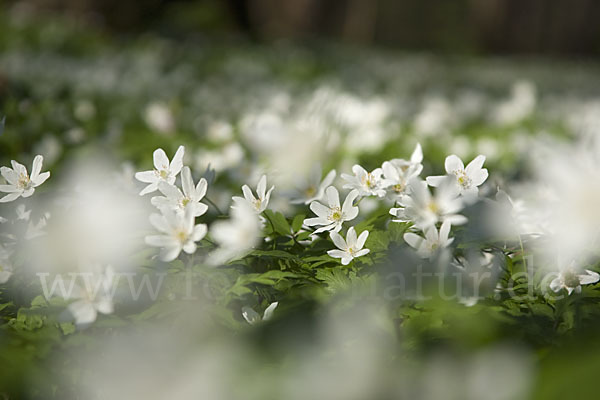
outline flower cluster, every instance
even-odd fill
[[[145,241],[148,245],[161,248],[161,260],[166,261],[171,261],[177,258],[182,251],[192,255],[197,249],[197,243],[207,235],[207,226],[203,224],[196,224],[196,218],[206,213],[208,206],[200,202],[206,194],[208,185],[206,179],[201,178],[197,185],[194,184],[189,167],[183,167],[184,147],[180,146],[170,162],[164,150],[156,149],[153,156],[155,170],[140,172],[134,174],[137,180],[148,184],[139,194],[144,195],[158,190],[164,195],[152,197],[151,202],[161,213],[150,215],[150,222],[160,234],[147,236]],[[176,179],[180,172],[182,190],[175,186]]]

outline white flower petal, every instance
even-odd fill
[[[481,169],[485,161],[486,157],[483,155],[479,155],[469,163],[465,169],[466,172],[469,176],[473,173]]]
[[[346,242],[340,234],[336,232],[330,232],[330,237],[334,244],[340,249],[344,251],[346,251],[349,247]]]
[[[445,163],[445,169],[448,174],[452,174],[454,171],[463,170],[464,170],[464,165],[462,161],[458,156],[454,155],[451,155],[446,158]]]
[[[43,161],[43,157],[42,155],[38,155],[33,159],[32,169],[30,177],[32,181],[36,179],[40,173],[41,171]]]
[[[278,304],[278,302],[272,302],[265,310],[263,316],[263,321],[266,321],[271,319],[275,309],[277,308]]]
[[[157,170],[168,170],[169,168],[169,160],[164,150],[160,148],[157,148],[153,153],[153,161],[154,165]]]
[[[38,175],[34,178],[32,176],[31,181],[34,187],[37,187],[44,183],[50,176],[50,172],[47,171]]]
[[[362,249],[364,246],[367,239],[369,235],[369,232],[365,230],[366,231],[361,232],[361,233],[358,237],[356,245],[357,250],[358,249]]]
[[[405,233],[403,237],[406,243],[410,246],[415,249],[419,249],[424,241],[425,240],[421,237],[413,233],[409,232]]]
[[[447,177],[447,175],[442,175],[444,176],[430,176],[426,178],[426,182],[429,186],[436,187],[441,186],[444,181]]]
[[[174,156],[169,166],[169,169],[173,175],[174,176],[176,176],[181,170],[183,166],[183,159],[185,150],[184,146],[179,146],[179,147]]]
[[[326,190],[325,192],[326,194],[329,207],[330,208],[340,207],[339,193],[335,187],[333,186],[329,186]]]

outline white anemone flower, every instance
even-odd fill
[[[402,159],[393,159],[382,164],[383,175],[388,189],[388,193],[395,197],[406,193],[409,187],[408,184],[411,179],[419,176],[423,168],[422,162],[423,158],[422,147],[418,144],[413,152],[409,161]]]
[[[410,195],[402,195],[397,203],[400,207],[390,209],[390,214],[398,218],[394,222],[412,222],[418,229],[425,230],[434,225],[440,221],[448,221],[453,225],[460,225],[466,223],[467,219],[465,216],[458,214],[463,208],[463,204],[450,184],[442,184],[436,191],[433,197],[425,182],[414,178],[410,183],[412,189]]]
[[[258,183],[257,188],[257,197],[254,196],[251,190],[248,185],[243,185],[242,190],[245,197],[234,196],[233,200],[236,204],[232,207],[239,207],[240,204],[245,203],[249,204],[254,211],[258,214],[262,213],[266,209],[268,205],[271,193],[275,187],[273,185],[267,192],[266,188],[267,184],[267,180],[266,175],[262,175]]]
[[[114,312],[113,295],[113,286],[115,275],[113,268],[110,265],[106,267],[104,272],[100,274],[96,273],[89,275],[85,275],[85,286],[73,285],[73,289],[66,298],[69,300],[74,299],[78,299],[68,305],[67,309],[74,316],[76,326],[87,326],[95,321],[98,313],[106,314],[110,314]]]
[[[207,191],[208,184],[205,178],[201,178],[196,186],[192,177],[190,168],[186,166],[182,168],[181,176],[181,180],[183,192],[177,187],[166,182],[160,182],[158,188],[164,196],[156,196],[151,199],[151,203],[158,208],[168,207],[178,212],[184,213],[185,209],[190,208],[193,217],[198,217],[204,214],[207,210],[208,206],[201,202]]]
[[[325,189],[332,184],[336,176],[336,170],[331,170],[321,181],[322,175],[321,164],[315,164],[310,172],[308,179],[298,188],[296,192],[292,194],[292,204],[303,204],[307,205],[314,201],[319,201],[323,199],[325,193]]]
[[[153,160],[155,169],[136,173],[135,177],[138,181],[149,184],[139,193],[142,195],[156,191],[160,182],[166,182],[169,184],[174,184],[176,177],[183,168],[183,159],[185,150],[184,146],[179,146],[171,162],[168,158],[164,150],[160,148],[154,151],[153,156]]]
[[[359,208],[353,205],[354,200],[359,196],[358,190],[352,190],[347,196],[342,206],[340,207],[339,191],[334,186],[329,186],[325,192],[328,205],[326,206],[319,202],[315,201],[310,204],[310,209],[318,216],[315,218],[309,218],[304,220],[304,224],[311,226],[321,225],[322,227],[317,229],[314,233],[320,233],[326,231],[340,232],[343,222],[352,220],[358,216]]]
[[[581,285],[593,284],[600,281],[600,273],[585,269],[585,273],[578,273],[574,267],[574,263],[572,263],[570,267],[564,270],[560,271],[557,277],[550,282],[550,287],[555,293],[565,288],[570,296],[573,292],[580,293],[582,289]]]
[[[253,309],[246,306],[242,308],[242,315],[245,320],[251,325],[256,325],[262,321],[266,321],[271,319],[275,309],[278,305],[278,302],[273,302],[266,308],[264,312],[262,317]]]
[[[482,167],[485,161],[485,155],[480,155],[475,158],[465,167],[461,159],[455,155],[451,155],[446,158],[445,162],[446,176],[431,176],[426,178],[427,183],[431,186],[438,187],[446,180],[447,176],[453,177],[454,186],[460,195],[475,196],[478,194],[478,186],[484,183],[488,176],[488,170]]]
[[[26,198],[32,195],[37,187],[44,183],[50,176],[50,172],[41,172],[43,161],[43,156],[37,155],[33,161],[31,175],[29,175],[25,166],[12,159],[11,163],[13,168],[3,167],[0,168],[0,173],[6,180],[8,184],[0,185],[0,192],[9,193],[0,199],[0,203],[10,202],[20,197]]]
[[[187,208],[184,213],[177,213],[167,208],[162,208],[162,214],[151,214],[150,221],[155,228],[162,233],[159,235],[146,236],[146,243],[151,246],[161,247],[161,259],[166,262],[171,261],[177,258],[182,250],[190,255],[195,252],[197,247],[196,243],[205,237],[208,227],[204,224],[199,224],[195,225],[195,220],[191,208]]]
[[[355,258],[368,254],[371,250],[367,249],[363,249],[365,243],[368,237],[369,232],[365,230],[358,237],[354,227],[350,227],[346,235],[346,241],[338,232],[331,232],[330,237],[338,249],[330,250],[326,253],[333,258],[340,258],[342,265],[347,265]]]
[[[438,251],[447,247],[454,241],[454,238],[449,238],[449,236],[451,225],[449,221],[445,221],[440,227],[439,232],[435,226],[431,226],[424,231],[425,238],[411,232],[405,233],[403,237],[407,244],[414,248],[422,258],[432,258]]]
[[[352,168],[354,175],[345,174],[341,174],[341,177],[347,182],[342,188],[348,189],[357,190],[360,196],[376,196],[381,197],[385,196],[386,192],[385,188],[388,186],[387,182],[382,178],[383,172],[382,168],[377,168],[371,172],[366,171],[361,165],[354,165]]]

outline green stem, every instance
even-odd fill
[[[204,200],[211,205],[218,213],[218,214],[222,215],[226,215],[226,214],[222,212],[218,206],[211,200],[206,196],[205,195]]]

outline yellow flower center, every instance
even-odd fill
[[[406,185],[403,183],[399,183],[393,186],[393,190],[398,193],[400,193],[404,191]]]
[[[376,186],[376,182],[374,178],[371,173],[369,173],[367,174],[366,183],[367,187],[371,189],[375,187]]]
[[[316,188],[313,186],[309,186],[305,191],[306,198],[307,197],[311,197],[315,195],[316,193]]]
[[[26,189],[29,185],[31,181],[27,173],[21,173],[19,176],[18,180],[17,185],[19,188]]]
[[[439,206],[438,205],[435,201],[428,202],[427,209],[436,214],[438,214],[439,210]]]
[[[469,178],[464,170],[458,170],[453,173],[456,175],[458,183],[464,188],[466,188],[470,187],[472,182],[470,178]]]
[[[169,174],[168,170],[164,169],[161,169],[158,173],[159,177],[163,179],[167,179]]]
[[[191,199],[187,198],[189,197],[184,197],[181,201],[181,203],[182,207],[186,207],[188,203],[189,204],[191,200]]]
[[[185,242],[187,240],[188,236],[187,232],[183,231],[184,230],[180,230],[175,233],[175,237],[181,242]]]
[[[335,207],[333,208],[332,208],[329,216],[328,217],[329,220],[332,221],[337,221],[341,220],[343,214],[340,208],[341,207]]]

